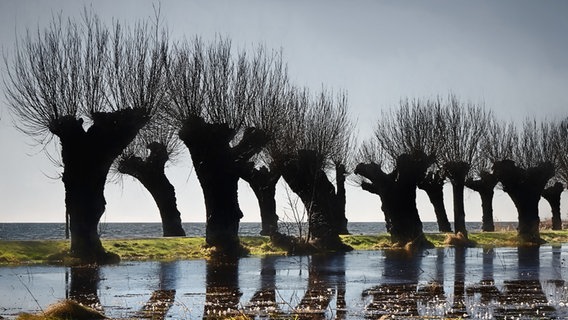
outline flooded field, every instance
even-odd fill
[[[352,252],[347,254],[326,256],[277,256],[242,258],[236,261],[209,261],[201,260],[166,262],[127,262],[114,266],[73,268],[52,266],[0,267],[0,316],[11,319],[21,312],[36,312],[62,299],[70,298],[92,306],[113,318],[171,318],[175,319],[216,318],[239,315],[245,315],[255,319],[376,319],[392,314],[396,318],[421,317],[431,319],[450,317],[467,317],[475,319],[568,319],[568,288],[566,267],[567,247],[542,247],[485,249],[477,248],[461,249],[447,248],[433,249],[412,255],[399,251]]]

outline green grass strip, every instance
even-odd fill
[[[177,238],[123,239],[102,239],[103,245],[108,251],[118,254],[123,261],[166,261],[209,258],[211,251],[207,248],[204,237],[181,237]],[[56,263],[60,262],[62,257],[69,249],[69,240],[50,240],[16,241],[1,240],[0,245],[0,265]],[[469,234],[469,239],[475,241],[478,247],[514,247],[520,244],[515,231],[500,231],[498,232],[473,232]],[[341,236],[343,242],[351,246],[356,250],[377,250],[392,247],[388,233],[378,235],[351,235]],[[241,237],[241,242],[254,256],[271,255],[285,255],[286,253],[283,249],[274,246],[268,237],[258,236],[254,237]],[[557,231],[543,230],[540,236],[550,245],[560,245],[568,242],[568,230]],[[444,247],[447,234],[441,233],[429,233],[425,236],[437,247]]]

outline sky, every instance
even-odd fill
[[[530,116],[544,120],[568,117],[568,18],[568,1],[487,0],[475,1],[450,0],[440,1],[311,0],[183,1],[102,0],[92,1],[66,0],[0,0],[0,44],[3,55],[10,61],[15,43],[26,31],[45,27],[55,13],[77,18],[86,6],[109,23],[114,19],[128,23],[153,16],[154,6],[160,6],[173,41],[199,36],[206,41],[220,35],[231,37],[236,49],[260,45],[282,51],[293,83],[316,90],[323,88],[348,91],[350,109],[360,140],[368,138],[381,112],[397,107],[400,100],[408,98],[429,98],[454,94],[464,101],[483,104],[503,121],[521,121]],[[64,187],[59,177],[62,171],[49,160],[42,146],[34,145],[32,140],[16,130],[1,85],[0,94],[0,222],[64,222]],[[108,183],[105,190],[107,208],[101,222],[160,222],[158,211],[149,193],[136,181],[125,177],[121,183]],[[165,171],[176,189],[179,208],[184,222],[200,222],[206,220],[202,193],[191,164],[188,152],[184,150],[184,157]],[[347,218],[351,221],[384,221],[378,196],[367,193],[351,181],[347,188]],[[239,198],[245,221],[260,221],[258,206],[252,190],[244,183],[239,183]],[[494,199],[495,221],[516,221],[516,211],[508,196],[498,189]],[[466,189],[466,221],[481,221],[481,210],[479,194]],[[434,212],[425,193],[418,190],[417,204],[423,221],[435,221]],[[282,182],[278,187],[277,210],[283,220],[289,211]],[[449,185],[446,185],[445,203],[451,221],[453,209]],[[541,218],[550,217],[550,206],[541,200]],[[568,198],[565,191],[562,211],[564,216],[568,210]],[[0,67],[1,78],[5,78],[6,66],[2,63]],[[56,153],[57,139],[47,148]]]

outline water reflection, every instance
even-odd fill
[[[206,293],[204,307],[204,318],[209,319],[216,319],[221,316],[226,316],[239,314],[239,304],[242,293],[239,288],[239,260],[235,258],[219,258],[206,261]]]
[[[65,297],[95,308],[112,318],[198,318],[213,319],[243,316],[258,319],[376,319],[384,316],[391,317],[457,318],[467,316],[474,319],[534,318],[539,319],[568,318],[568,289],[565,284],[566,270],[563,266],[567,248],[557,247],[487,248],[446,248],[429,250],[412,254],[398,250],[390,250],[304,257],[273,256],[228,260],[199,260],[157,263],[153,262],[126,263],[116,266],[92,267],[50,267],[0,268],[0,287],[12,288],[10,295],[0,291],[0,314],[9,318],[21,311],[37,311],[35,304],[18,309],[24,298],[13,304],[7,303],[12,296],[24,296],[27,291],[20,284],[23,280],[26,287],[37,296],[43,308]],[[69,284],[61,285],[65,271],[69,272]],[[56,287],[50,291],[45,287]]]
[[[451,309],[448,315],[454,317],[458,318],[460,317],[465,318],[469,316],[467,312],[465,297],[466,255],[468,248],[459,246],[454,248],[454,280],[453,301]]]
[[[176,290],[176,285],[178,277],[178,262],[161,262],[159,269],[159,278],[158,289],[153,291],[152,295],[137,314],[135,318],[144,318],[160,320],[161,319],[165,319],[168,312],[175,302]]]
[[[279,316],[284,314],[277,302],[276,273],[276,263],[279,258],[278,256],[266,256],[261,258],[260,262],[261,266],[260,275],[260,288],[255,292],[247,305],[246,310],[246,314],[256,314],[262,316],[268,316],[272,314],[274,316]]]
[[[308,287],[304,296],[296,308],[296,315],[301,319],[307,318],[312,319],[325,319],[326,311],[335,310],[335,319],[343,319],[346,313],[345,290],[345,255],[342,253],[331,255],[315,255],[310,258],[309,268]],[[334,309],[329,305],[335,296],[336,300]]]
[[[365,298],[371,297],[371,301],[366,305],[366,318],[374,319],[378,317],[389,315],[398,316],[418,316],[418,294],[417,290],[419,278],[422,272],[421,265],[423,255],[421,252],[417,253],[410,253],[404,250],[385,250],[384,255],[383,284],[378,285],[363,291],[362,296]]]
[[[525,246],[517,248],[518,264],[518,277],[514,280],[505,280],[503,292],[499,297],[500,306],[495,311],[495,318],[500,319],[504,319],[521,315],[535,319],[550,319],[555,310],[552,306],[548,305],[548,301],[546,295],[544,294],[540,280],[540,248],[537,246]]]
[[[100,312],[104,312],[98,296],[98,288],[100,280],[100,270],[98,266],[81,266],[79,267],[70,267],[70,283],[67,295],[69,299],[74,300],[79,303],[92,308]]]

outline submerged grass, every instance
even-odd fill
[[[118,254],[123,261],[136,261],[149,260],[164,261],[207,258],[211,255],[211,249],[207,247],[203,237],[179,237],[175,238],[125,239],[111,239],[103,240],[103,245],[108,251]],[[69,242],[65,240],[19,241],[11,241],[1,240],[0,245],[0,265],[51,263],[59,263],[64,255],[69,249]],[[517,246],[521,244],[515,231],[500,231],[496,232],[475,232],[469,233],[469,239],[474,241],[480,247],[506,247]],[[378,235],[347,235],[341,236],[342,241],[356,250],[375,250],[392,247],[390,237],[387,233]],[[271,243],[269,236],[241,237],[241,244],[249,250],[251,255],[268,255],[273,254],[282,255],[286,254],[285,249],[278,247]],[[550,245],[560,245],[568,242],[568,230],[557,231],[541,230],[541,237]],[[425,237],[437,247],[444,247],[447,236],[445,233],[428,233]]]

